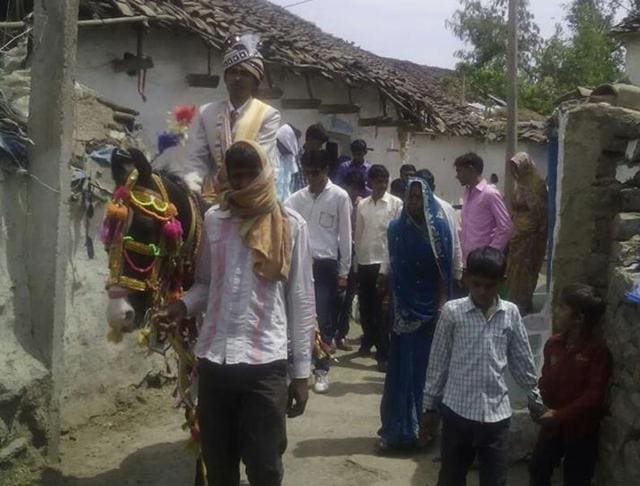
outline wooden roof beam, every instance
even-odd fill
[[[318,107],[319,113],[324,114],[352,114],[359,113],[361,108],[357,105],[353,104],[323,104]]]
[[[315,110],[319,108],[322,104],[322,100],[309,98],[297,99],[290,98],[288,99],[282,99],[281,104],[283,109],[289,109],[293,110],[302,109],[308,109]]]
[[[175,20],[175,17],[170,15],[160,15],[156,16],[141,16],[121,17],[102,19],[95,19],[79,20],[77,24],[80,27],[106,25],[125,24],[145,22],[150,21],[160,21]],[[17,30],[22,29],[30,25],[29,23],[22,21],[14,21],[12,22],[0,22],[0,29],[11,30]]]

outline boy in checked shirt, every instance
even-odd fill
[[[505,486],[507,482],[508,458],[507,449],[511,410],[505,378],[507,365],[516,382],[527,392],[531,409],[541,405],[534,362],[526,331],[516,305],[498,298],[498,289],[504,278],[505,259],[501,251],[490,247],[483,247],[470,252],[464,279],[470,293],[469,297],[448,302],[444,307],[435,332],[428,369],[423,406],[422,437],[430,435],[437,428],[436,411],[441,412],[443,424],[441,447],[441,467],[438,486],[462,486],[466,484],[466,475],[476,456],[479,461],[480,486]]]

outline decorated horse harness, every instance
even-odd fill
[[[107,207],[101,235],[102,240],[109,252],[109,274],[107,289],[117,286],[131,291],[150,293],[150,305],[146,311],[138,339],[138,343],[164,355],[169,348],[173,349],[178,358],[177,387],[177,401],[186,407],[187,423],[185,427],[191,430],[192,437],[197,443],[198,437],[195,392],[193,388],[196,360],[192,350],[198,331],[195,319],[187,319],[180,323],[176,330],[162,335],[158,332],[153,322],[153,315],[169,303],[181,298],[186,280],[192,279],[202,231],[202,217],[194,194],[188,193],[190,220],[189,226],[185,231],[178,217],[178,211],[170,199],[165,184],[158,174],[151,175],[157,191],[138,185],[138,169],[133,169],[124,184],[116,188]],[[160,225],[159,241],[151,243],[138,242],[129,234],[136,212],[140,212]],[[134,255],[141,255],[150,259],[149,263],[142,266],[134,261]],[[112,329],[108,338],[116,343],[122,339],[121,333]]]

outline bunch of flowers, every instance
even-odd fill
[[[189,127],[196,113],[197,107],[193,105],[177,105],[174,109],[167,121],[167,129],[159,134],[157,143],[158,149],[158,155],[162,154],[165,150],[186,142]]]

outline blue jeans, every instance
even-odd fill
[[[338,264],[336,260],[324,259],[318,259],[313,261],[313,272],[315,288],[316,310],[321,337],[325,343],[331,343],[336,336],[337,306],[337,290]]]

